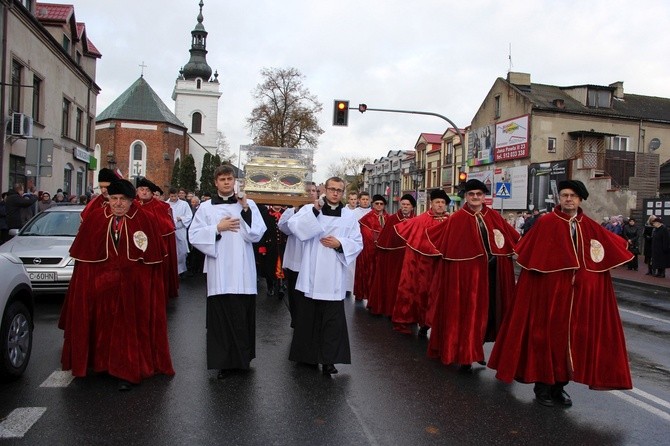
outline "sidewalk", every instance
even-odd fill
[[[658,278],[646,274],[647,270],[647,266],[641,262],[639,271],[627,270],[626,265],[610,270],[613,282],[627,285],[636,286],[641,289],[641,293],[632,297],[627,292],[625,296],[617,294],[617,299],[623,301],[670,315],[670,274],[665,278]]]

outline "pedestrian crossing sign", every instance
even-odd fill
[[[511,198],[511,183],[507,182],[499,182],[497,183],[496,184],[496,191],[495,195],[497,198],[501,198],[505,199],[507,198]]]

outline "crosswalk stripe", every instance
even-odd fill
[[[621,391],[615,390],[610,392],[620,398],[632,404],[653,414],[666,421],[670,422],[670,414],[665,412],[630,395]]]
[[[632,388],[631,392],[635,393],[655,403],[666,408],[670,409],[670,402],[664,400],[653,395],[636,388]]]
[[[35,422],[37,422],[47,409],[46,407],[26,407],[14,409],[0,424],[0,439],[22,438],[25,435]]]
[[[74,376],[72,375],[70,371],[54,371],[39,387],[66,387],[74,380]]]

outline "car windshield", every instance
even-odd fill
[[[29,222],[26,225],[19,234],[21,236],[76,236],[80,223],[80,212],[68,212],[62,211],[60,212],[42,212]]]

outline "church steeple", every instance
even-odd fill
[[[211,67],[207,64],[206,57],[207,52],[206,47],[206,43],[207,33],[202,22],[203,22],[202,8],[204,4],[202,0],[199,1],[200,11],[197,18],[198,22],[191,33],[192,37],[192,45],[189,51],[191,56],[189,61],[179,73],[185,80],[194,80],[198,78],[208,81],[213,73]]]

